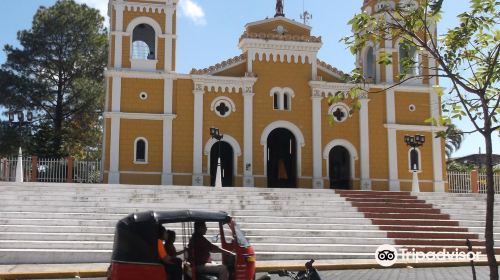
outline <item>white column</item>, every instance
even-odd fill
[[[123,18],[124,6],[120,4],[119,4],[115,6],[116,12],[115,39],[114,60],[114,64],[115,62],[114,68],[121,68],[122,66],[122,54],[123,24]]]
[[[433,164],[433,169],[434,179],[433,186],[434,192],[444,192],[445,188],[443,178],[443,173],[442,158],[443,154],[441,142],[441,137],[436,138],[434,133],[432,133],[432,142]],[[431,116],[434,118],[438,118],[440,113],[439,106],[439,98],[437,93],[433,88],[430,92]]]
[[[119,159],[120,131],[120,116],[112,116],[111,121],[110,149],[110,168],[108,178],[108,183],[113,184],[118,184],[120,180],[119,165]],[[121,96],[121,77],[113,77],[112,88],[112,97],[111,112],[120,112]]]
[[[321,189],[324,188],[324,185],[322,173],[322,135],[321,102],[323,97],[320,91],[314,90],[311,98],[312,100],[312,141],[313,163],[313,188]]]
[[[317,59],[316,54],[311,55],[312,57],[312,62],[311,60],[312,68],[312,80],[315,81],[317,80]]]
[[[400,191],[400,183],[398,177],[398,168],[397,145],[397,136],[396,129],[388,128],[388,150],[389,172],[389,191]],[[396,120],[395,109],[395,94],[394,89],[387,89],[386,92],[386,99],[387,121],[388,124],[395,124]]]
[[[113,77],[112,82],[112,98],[111,111],[114,112],[120,112],[121,108],[121,78],[119,77]]]
[[[193,150],[193,165],[192,186],[203,186],[202,161],[203,160],[202,156],[203,118],[203,101],[204,89],[202,84],[195,84],[195,90],[193,91],[194,97],[194,121]]]
[[[172,71],[173,65],[173,42],[174,36],[173,32],[174,18],[175,5],[171,4],[173,5],[167,5],[166,14],[166,22],[165,27],[166,25],[165,38],[165,62],[164,60],[165,67],[165,71]]]
[[[253,97],[254,95],[253,90],[250,86],[243,95],[244,97],[244,154],[243,156],[244,160],[244,164],[243,168],[244,172],[243,185],[245,187],[254,187],[253,166]]]
[[[386,65],[385,64],[386,76],[386,83],[388,84],[392,84],[394,81],[393,77],[394,73],[393,71],[393,67],[397,67],[397,65],[393,65],[393,63],[390,64]],[[393,47],[393,43],[392,40],[388,39],[390,40],[385,40],[385,49],[391,51],[392,51]],[[392,53],[389,53],[389,55],[392,55]],[[392,61],[393,62],[392,58],[390,58]],[[398,48],[397,45],[396,48]]]
[[[110,168],[108,178],[108,184],[120,184],[119,161],[119,156],[120,134],[120,118],[117,116],[111,116],[111,124],[110,147]]]
[[[360,167],[361,171],[361,190],[371,190],[370,167],[370,161],[369,138],[369,120],[368,105],[369,101],[367,92],[362,96],[360,96],[361,107],[360,110],[360,157],[361,163]]]
[[[166,117],[163,121],[163,153],[162,160],[163,158],[162,167],[162,185],[173,185],[172,168],[172,125],[173,117]],[[173,81],[170,77],[164,80],[164,114],[172,114],[172,101]]]

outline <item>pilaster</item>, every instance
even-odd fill
[[[203,107],[204,85],[200,83],[195,83],[195,90],[193,91],[194,97],[194,118],[193,151],[193,167],[192,186],[203,186],[202,161],[202,156],[203,118]]]
[[[398,168],[397,145],[397,136],[396,129],[388,128],[388,150],[389,172],[389,191],[400,191],[400,183],[398,177]],[[386,99],[387,121],[388,124],[395,124],[396,119],[395,106],[395,94],[394,89],[387,89],[386,92]]]
[[[172,124],[173,118],[165,118],[163,121],[163,153],[162,160],[163,158],[162,167],[162,185],[173,185],[172,166]],[[173,79],[164,79],[164,114],[166,115],[172,113],[172,101],[173,83]]]
[[[111,124],[110,147],[110,168],[108,178],[108,183],[113,184],[120,184],[119,161],[119,157],[120,135],[120,116],[112,116],[111,119]]]
[[[369,121],[368,117],[369,115],[369,111],[368,104],[370,100],[368,98],[368,93],[363,93],[359,99],[361,103],[360,114],[360,157],[361,163],[360,167],[361,171],[361,190],[371,190],[370,167],[370,161],[369,138]]]
[[[113,67],[116,68],[121,68],[122,66],[122,55],[123,29],[123,20],[124,6],[119,4],[115,5],[116,13],[116,20],[115,25],[116,31],[114,37],[115,35],[114,54],[114,63]]]
[[[243,94],[244,98],[244,160],[243,158],[244,164],[243,168],[244,172],[243,185],[245,187],[254,187],[253,166],[253,97],[254,95],[252,87],[248,87]]]
[[[436,137],[435,133],[432,133],[432,143],[433,165],[433,178],[434,176],[433,186],[434,192],[444,192],[445,188],[443,178],[443,173],[442,158],[443,154],[441,141],[442,141],[440,137]],[[440,113],[439,108],[439,98],[437,93],[435,89],[432,89],[430,92],[431,116],[434,118],[438,118]]]
[[[311,96],[312,104],[312,129],[313,135],[312,139],[313,151],[313,188],[321,189],[324,188],[324,185],[322,173],[322,143],[321,139],[322,135],[321,103],[323,96],[320,90],[313,90],[312,97]]]

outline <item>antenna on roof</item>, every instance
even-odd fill
[[[302,19],[304,24],[305,25],[309,25],[309,21],[313,18],[313,15],[307,11],[305,9],[305,0],[303,0],[303,12],[300,16],[300,19]]]

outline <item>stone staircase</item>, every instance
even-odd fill
[[[383,231],[387,232],[387,237],[393,239],[395,245],[424,252],[435,251],[445,249],[451,252],[456,250],[467,252],[466,239],[470,240],[474,251],[480,251],[485,254],[484,245],[484,222],[484,211],[480,212],[476,211],[480,205],[479,201],[485,201],[485,195],[464,195],[428,193],[414,194],[407,192],[370,192],[348,191],[336,191],[361,212]],[[500,228],[500,217],[496,217],[496,233]],[[500,255],[500,248],[497,248],[496,253]],[[498,232],[495,237],[500,240]],[[461,205],[469,204],[468,208]],[[459,196],[463,199],[455,199]],[[500,207],[499,202],[496,207]]]
[[[390,244],[401,246],[419,246],[423,248],[442,248],[449,245],[457,246],[468,237],[472,238],[477,246],[482,246],[480,235],[483,217],[479,213],[454,216],[450,213],[461,208],[452,208],[456,203],[453,195],[443,194],[420,198],[429,194],[420,194],[418,198],[407,193],[369,192],[337,192],[330,190],[237,188],[225,188],[219,189],[202,187],[104,185],[56,184],[28,183],[22,184],[0,183],[0,264],[37,263],[66,263],[109,262],[113,243],[114,228],[117,221],[135,211],[193,209],[214,211],[223,210],[233,216],[244,231],[256,251],[259,260],[354,259],[373,259],[374,253],[379,245]],[[180,224],[169,227],[177,231],[179,249],[182,241]],[[216,234],[216,224],[208,224],[210,236]],[[477,198],[473,196],[462,196],[463,200],[469,199],[472,208]],[[496,233],[500,227],[500,217],[496,216]],[[434,207],[427,200],[435,202]]]

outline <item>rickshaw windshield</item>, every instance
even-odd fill
[[[239,246],[245,248],[250,247],[250,243],[249,242],[245,236],[244,232],[240,229],[239,225],[236,224],[235,227],[236,240],[237,240]]]

